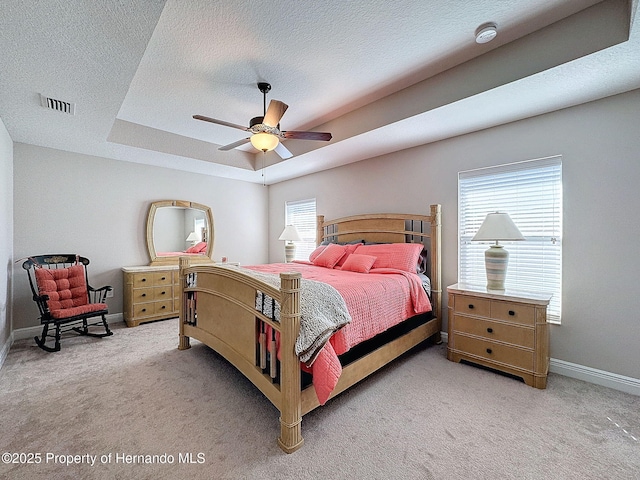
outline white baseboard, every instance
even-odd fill
[[[550,372],[551,372],[603,386],[640,396],[640,379],[633,378],[572,363],[552,358],[550,361]]]
[[[2,367],[12,345],[13,345],[14,338],[13,331],[11,334],[4,344],[1,346],[0,351],[0,368],[3,368]]]
[[[37,325],[39,326],[28,327],[17,329],[13,331],[13,341],[18,340],[32,338],[41,334],[42,330],[42,325]],[[117,313],[113,314],[106,314],[107,321],[110,325],[116,323],[124,321],[122,313]]]
[[[580,380],[632,394],[640,396],[640,379],[625,376],[556,359],[551,358],[549,371],[561,375]],[[448,332],[441,332],[441,337],[443,342],[447,343],[448,339]]]

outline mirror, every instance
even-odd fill
[[[151,203],[147,219],[146,235],[147,245],[152,265],[177,265],[181,256],[189,256],[192,263],[208,263],[212,261],[214,239],[213,216],[210,208],[204,205],[193,202],[174,200],[165,200]]]

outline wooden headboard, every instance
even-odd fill
[[[345,217],[334,220],[326,221],[323,215],[317,215],[317,225],[316,244],[326,241],[337,243],[364,239],[368,242],[389,243],[422,243],[428,249],[427,270],[431,283],[433,313],[437,318],[441,318],[441,299],[442,295],[441,270],[441,207],[438,203],[430,206],[430,215],[400,214],[368,214]]]

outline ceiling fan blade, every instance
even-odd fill
[[[287,159],[292,157],[293,155],[283,144],[281,141],[276,148],[273,150],[283,159]]]
[[[248,138],[242,139],[236,142],[220,147],[219,150],[224,151],[230,150],[247,143],[251,140],[249,136]]]
[[[271,127],[275,127],[279,124],[280,120],[286,111],[289,106],[284,103],[277,100],[271,100],[263,120],[263,124]]]
[[[324,132],[302,131],[286,131],[281,133],[285,138],[290,139],[314,140],[329,141],[332,137],[331,133]]]
[[[221,125],[239,129],[244,131],[248,131],[247,127],[232,123],[220,120],[215,119],[208,117],[200,115],[193,115],[193,118],[197,120],[207,121],[208,122]]]

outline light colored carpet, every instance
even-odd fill
[[[422,347],[401,358],[342,395],[303,418],[304,447],[289,456],[277,448],[278,412],[243,376],[207,347],[194,341],[191,350],[177,351],[177,319],[131,327],[114,324],[114,336],[103,339],[72,337],[64,339],[60,353],[45,353],[31,339],[15,342],[0,373],[0,452],[41,454],[40,464],[0,464],[0,477],[15,479],[65,478],[168,479],[179,478],[240,479],[640,479],[640,398],[551,373],[546,390],[537,390],[511,378],[470,366],[446,361],[444,345]],[[86,456],[75,459],[87,462],[91,454],[97,463],[66,465],[46,454]],[[157,455],[156,464],[123,463],[123,456]]]

